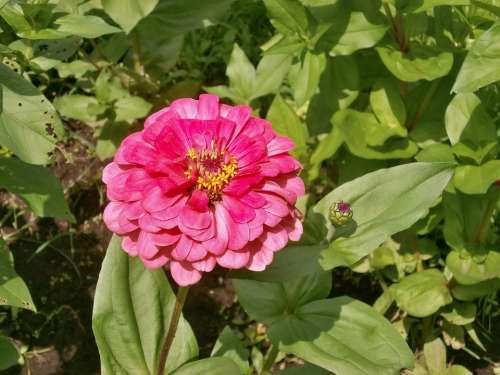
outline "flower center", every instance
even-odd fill
[[[203,149],[200,153],[192,147],[186,154],[188,161],[188,168],[184,173],[190,179],[195,178],[198,189],[206,191],[211,201],[218,199],[221,192],[230,181],[237,173],[237,162],[236,158],[230,155],[224,150],[218,150],[213,141],[209,149]]]

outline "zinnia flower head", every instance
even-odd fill
[[[122,237],[122,247],[130,256],[138,256],[149,269],[168,265],[173,279],[181,286],[193,284],[200,280],[203,273],[212,271],[216,265],[232,269],[247,268],[254,271],[263,271],[272,261],[274,252],[283,248],[289,240],[298,240],[302,233],[302,226],[294,207],[298,197],[304,195],[304,184],[297,174],[302,166],[287,153],[294,145],[290,139],[276,134],[268,121],[251,116],[251,107],[220,104],[217,96],[201,95],[198,99],[178,99],[166,108],[152,115],[145,121],[144,130],[129,135],[121,144],[113,160],[103,171],[103,180],[107,186],[107,196],[110,201],[104,212],[104,220],[109,229]]]

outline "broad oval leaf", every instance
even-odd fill
[[[9,149],[25,162],[36,164],[47,164],[50,160],[48,153],[53,150],[57,142],[64,137],[64,130],[61,122],[54,108],[46,98],[30,83],[4,65],[0,63],[0,144]]]
[[[4,336],[0,335],[0,370],[5,370],[12,366],[16,365],[20,357],[20,354],[18,350],[11,340]]]
[[[453,54],[442,50],[425,46],[413,46],[409,52],[405,53],[394,46],[378,47],[377,50],[384,64],[391,73],[399,79],[406,82],[414,82],[423,79],[431,81],[437,78],[447,75],[451,69],[453,64]]]
[[[192,375],[196,374],[211,375],[241,375],[240,369],[238,367],[231,359],[222,357],[218,358],[208,358],[188,363],[184,365],[180,368],[172,373],[172,375]]]
[[[57,19],[55,22],[60,27],[56,30],[71,35],[77,35],[86,38],[96,38],[103,35],[120,32],[121,30],[106,23],[102,18],[96,16],[84,15],[70,14]]]
[[[438,269],[428,269],[423,271],[415,273],[405,277],[398,283],[391,285],[390,290],[391,294],[395,300],[399,308],[416,317],[425,317],[434,313],[444,306],[452,302],[453,300],[444,275]]]
[[[374,250],[384,241],[392,235],[409,227],[426,214],[429,208],[433,206],[452,176],[452,164],[444,163],[412,163],[370,173],[342,185],[323,198],[314,208],[314,212],[321,214],[328,223],[329,209],[333,203],[342,200],[351,204],[354,213],[353,218],[354,232],[347,237],[341,237],[334,240],[327,249],[322,252],[320,261],[325,270],[344,265],[350,266]],[[333,226],[327,223],[327,227],[331,230]]]
[[[14,268],[12,257],[3,240],[0,238],[0,305],[5,306],[13,306],[23,308],[34,311],[37,311],[32,299],[30,292],[22,278],[17,274]],[[2,362],[0,359],[0,369],[2,369]],[[2,344],[0,339],[0,341],[0,347]]]
[[[480,166],[466,165],[457,166],[453,180],[455,187],[466,194],[485,194],[489,188],[495,181],[500,180],[500,160],[492,160]]]
[[[75,218],[70,211],[65,199],[62,187],[60,183],[50,170],[44,167],[27,164],[16,158],[0,158],[0,188],[3,188],[17,195],[26,202],[31,210],[37,215],[43,217],[51,217],[68,220],[75,222]]]
[[[497,21],[491,28],[480,36],[473,44],[460,70],[452,90],[460,93],[473,92],[489,84],[500,80],[500,69],[498,69],[500,62],[500,49],[498,46],[498,41],[500,37],[500,22]]]
[[[121,238],[115,235],[109,245],[101,269],[95,295],[92,326],[101,358],[101,370],[104,375],[122,374],[126,375],[149,374],[156,374],[160,351],[169,325],[175,302],[175,296],[162,269],[151,270],[146,268],[138,258],[130,256],[120,248]],[[198,355],[196,340],[188,323],[181,317],[167,362],[166,373],[170,373]]]
[[[136,25],[140,20],[150,14],[158,3],[160,0],[103,0],[102,3],[105,12],[128,34]]]
[[[294,314],[285,317],[269,327],[269,336],[272,342],[279,345],[280,350],[294,354],[309,362],[338,374],[361,375],[375,374],[380,375],[399,375],[402,368],[413,368],[413,354],[399,332],[380,314],[371,307],[359,301],[346,297],[338,298],[319,300],[307,304],[299,308]]]

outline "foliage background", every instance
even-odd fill
[[[498,365],[500,263],[498,229],[500,90],[500,2],[496,0],[205,0],[156,0],[136,1],[92,0],[26,1],[0,0],[0,180],[2,237],[0,271],[5,281],[0,287],[0,319],[0,367],[14,373],[30,368],[33,374],[57,373],[98,374],[99,356],[91,329],[92,309],[98,273],[110,237],[100,220],[105,197],[99,173],[125,135],[140,128],[144,117],[175,99],[209,91],[234,104],[251,104],[257,114],[272,121],[276,131],[292,138],[297,146],[294,152],[303,164],[308,194],[299,207],[305,215],[305,234],[301,242],[283,250],[269,270],[260,274],[215,272],[193,291],[185,313],[198,341],[187,334],[194,343],[185,357],[230,357],[243,372],[261,371],[278,341],[281,349],[275,371],[310,363],[305,368],[287,371],[292,374],[335,371],[341,375],[360,372],[346,367],[333,340],[348,341],[350,332],[322,326],[327,335],[304,339],[328,350],[324,353],[295,345],[283,324],[288,313],[307,322],[312,310],[331,314],[347,304],[352,316],[386,316],[379,328],[391,343],[396,331],[407,340],[416,364],[412,374],[492,374]],[[379,369],[367,352],[368,332],[351,345],[360,349],[345,355],[370,373],[396,373],[410,362],[402,348]],[[354,222],[335,231],[327,221],[329,205],[340,199],[354,204]],[[360,299],[374,309],[337,297],[345,295]],[[263,295],[277,302],[273,307],[258,299]],[[202,366],[225,366],[221,361],[196,364]],[[170,288],[157,292],[170,297]]]

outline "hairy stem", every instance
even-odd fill
[[[164,371],[169,352],[175,336],[179,320],[189,289],[189,287],[179,287],[177,292],[176,301],[165,341],[163,345],[162,350],[160,356],[158,368],[157,375],[164,375]]]

